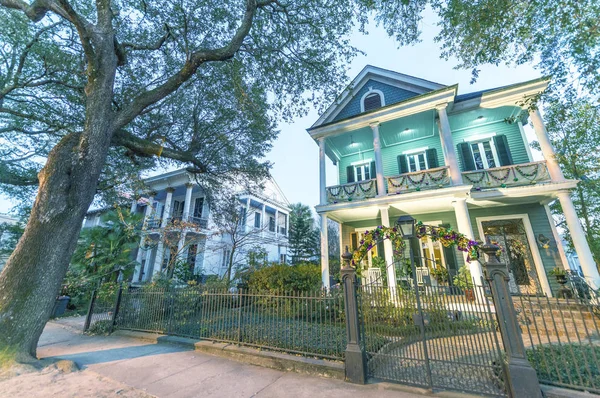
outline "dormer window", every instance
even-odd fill
[[[372,110],[377,109],[385,105],[385,100],[382,92],[378,90],[370,90],[362,97],[361,106],[361,111],[364,112]]]

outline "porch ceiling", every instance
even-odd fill
[[[450,126],[452,131],[479,127],[486,124],[502,121],[508,118],[517,117],[521,112],[521,108],[514,106],[504,106],[496,108],[488,109],[484,108],[480,108],[465,112],[456,114],[450,114],[449,117]]]

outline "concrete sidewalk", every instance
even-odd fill
[[[264,368],[198,352],[182,346],[166,344],[153,344],[146,341],[120,336],[87,336],[76,330],[82,320],[67,319],[48,323],[39,343],[38,354],[39,358],[56,358],[72,360],[84,370],[78,374],[94,373],[146,393],[159,397],[325,397],[340,396],[394,398],[422,397],[420,390],[410,391],[399,390],[396,386],[383,383],[360,386],[338,380],[315,377]],[[114,396],[122,396],[118,390]]]

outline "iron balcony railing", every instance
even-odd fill
[[[436,168],[402,174],[397,176],[387,177],[388,194],[398,194],[407,192],[422,191],[420,190],[443,188],[450,185],[449,166]]]
[[[357,200],[362,200],[372,198],[377,195],[377,186],[375,178],[358,182],[334,186],[327,187],[327,199],[330,204],[341,202]]]
[[[208,220],[207,218],[197,217],[189,217],[188,223],[196,225],[198,228],[205,229],[208,227]]]
[[[208,219],[199,217],[189,217],[187,221],[185,221],[184,217],[180,215],[171,217],[167,221],[167,225],[179,225],[186,228],[197,229],[206,229],[208,226]],[[161,228],[163,218],[149,218],[146,223],[146,230],[155,230]]]
[[[462,172],[464,184],[473,184],[474,190],[478,191],[490,188],[504,188],[512,186],[519,186],[535,184],[541,182],[546,182],[550,180],[550,176],[547,168],[546,161],[539,161],[530,163],[506,166],[482,170]]]

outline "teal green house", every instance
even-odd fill
[[[600,277],[571,201],[570,192],[579,181],[565,179],[557,163],[539,111],[528,108],[530,100],[546,89],[549,80],[540,79],[482,91],[458,95],[458,85],[445,85],[367,65],[349,86],[307,131],[320,147],[320,203],[316,208],[324,227],[329,219],[339,222],[341,247],[357,248],[364,232],[379,225],[390,226],[402,215],[409,215],[427,224],[449,226],[472,239],[496,242],[503,248],[501,259],[509,265],[513,293],[554,295],[558,289],[555,278],[547,276],[554,267],[568,268],[568,263],[547,205],[554,200],[560,200],[587,281],[594,287],[600,286]],[[452,284],[452,277],[466,262],[463,254],[424,237],[412,248],[418,258],[416,280],[423,284]],[[375,275],[378,271],[372,266],[375,255],[385,260],[388,284],[393,288],[407,278],[394,265],[391,242],[385,241],[372,250],[362,266]],[[534,162],[523,127],[531,121],[545,160]],[[323,284],[329,286],[327,227],[321,229],[321,257]],[[326,187],[326,159],[337,165],[337,185]],[[476,281],[482,277],[481,265],[475,261],[467,264]],[[439,267],[448,271],[449,277],[440,276]]]

